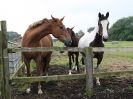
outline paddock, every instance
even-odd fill
[[[8,48],[7,44],[6,31],[6,23],[5,21],[1,21],[0,28],[1,26],[0,35],[0,54],[1,58],[0,65],[0,87],[1,91],[0,95],[5,99],[12,99],[11,96],[11,86],[12,82],[18,83],[21,82],[27,83],[31,83],[39,81],[43,81],[47,82],[52,81],[58,81],[62,80],[63,81],[68,80],[81,79],[85,79],[86,81],[86,95],[87,97],[91,97],[94,94],[93,89],[93,77],[99,76],[101,78],[113,76],[121,76],[126,74],[126,76],[132,76],[133,72],[132,70],[128,71],[107,72],[93,72],[93,71],[92,52],[104,51],[105,52],[114,52],[119,51],[128,52],[132,52],[133,50],[133,48],[89,48],[81,49],[76,47],[74,48],[70,48],[66,47],[62,48],[61,47],[43,48],[24,48],[20,47]],[[79,74],[65,75],[61,75],[43,76],[23,77],[20,77],[18,76],[20,72],[24,66],[24,64],[23,63],[19,65],[19,66],[11,76],[9,73],[9,59],[8,55],[9,53],[24,52],[30,52],[33,51],[70,51],[80,52],[84,51],[85,52],[87,57],[85,63],[86,69],[86,73]]]

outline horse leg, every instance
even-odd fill
[[[68,52],[69,62],[69,75],[73,74],[72,73],[72,65],[71,56]]]
[[[83,65],[85,64],[84,61],[84,57],[83,58],[82,56],[81,61]]]
[[[77,72],[79,73],[80,72],[79,69],[79,64],[78,59],[79,53],[77,51],[76,56],[76,64],[75,64],[77,67]]]
[[[72,65],[72,70],[77,70],[77,68],[76,63],[74,66],[74,54],[75,53],[71,52],[71,56],[73,63],[72,61],[73,67]]]
[[[26,66],[27,72],[27,77],[30,76],[31,76],[30,69],[30,60],[28,59],[24,59],[24,62]]]
[[[25,60],[23,60],[26,66],[27,73],[27,77],[31,76],[30,69],[30,60],[25,58],[23,59]],[[30,93],[31,90],[29,86],[26,90],[26,93]]]
[[[40,55],[40,57],[37,57],[36,64],[37,68],[37,72],[38,76],[42,76],[43,74],[43,59]],[[38,94],[42,94],[43,93],[41,88],[41,84],[42,83],[38,82]]]
[[[103,54],[100,54],[98,58],[97,57],[97,62],[96,71],[99,72],[99,66],[103,58]],[[99,77],[96,77],[96,83],[97,85],[101,85],[99,79]]]
[[[43,74],[48,76],[48,71],[49,65],[51,58],[51,54],[52,54],[51,52],[48,56],[47,54],[47,58],[46,56],[43,61],[45,61],[45,63],[43,69]]]
[[[84,66],[85,62],[85,57],[86,57],[85,53],[81,52],[82,57],[81,60],[81,61]]]

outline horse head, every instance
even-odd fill
[[[78,38],[73,30],[74,27],[70,28],[67,28],[67,30],[71,37],[72,43],[71,42],[71,47],[77,47],[78,45],[79,38]]]
[[[75,34],[73,30],[74,27],[70,28],[67,28],[68,33],[70,34],[71,38],[74,36],[75,36]]]
[[[108,31],[109,23],[108,19],[109,15],[109,12],[106,13],[106,15],[105,17],[103,13],[102,15],[99,11],[98,17],[99,17],[98,23],[99,31],[98,31],[101,36],[102,34],[103,40],[103,41],[107,41],[108,37]]]
[[[70,46],[72,41],[71,42],[71,38],[70,35],[65,27],[65,26],[62,21],[63,21],[64,17],[60,19],[56,18],[55,19],[52,15],[51,17],[52,19],[51,20],[52,24],[51,22],[51,27],[52,35],[57,38],[61,41],[67,46]]]

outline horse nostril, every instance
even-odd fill
[[[72,41],[67,41],[66,40],[65,45],[69,47],[70,45],[71,47]]]

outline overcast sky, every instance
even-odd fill
[[[92,26],[94,26],[97,24],[98,12],[104,13],[105,14],[108,10],[110,14],[109,18],[110,26],[120,18],[131,16],[133,15],[133,0],[0,0],[0,20],[6,20],[7,22],[7,30],[10,31],[15,31],[23,35],[29,25],[34,22],[40,20],[44,18],[52,18],[49,16],[53,15],[54,17],[61,18],[64,16],[65,16],[65,18],[63,22],[64,23],[66,27],[71,27],[75,26],[74,31],[77,32],[80,30],[82,30],[87,33],[87,29]]]

